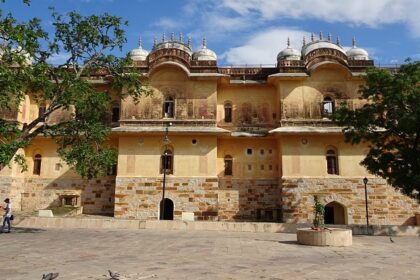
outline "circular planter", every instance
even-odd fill
[[[321,230],[314,230],[310,228],[303,228],[301,229],[297,229],[297,241],[299,244],[315,246],[352,246],[352,232],[350,229],[332,228]]]

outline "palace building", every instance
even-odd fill
[[[183,214],[194,215],[194,220],[235,221],[310,222],[313,218],[313,199],[316,194],[326,206],[326,224],[364,224],[366,215],[363,177],[367,177],[369,216],[370,224],[389,225],[414,225],[414,214],[420,211],[419,202],[397,191],[382,179],[371,175],[359,163],[369,150],[367,145],[352,145],[344,141],[341,127],[337,127],[328,117],[342,102],[353,108],[363,106],[364,100],[359,99],[358,89],[366,69],[374,65],[365,49],[357,47],[353,39],[353,47],[346,51],[339,42],[332,42],[332,36],[304,39],[301,49],[293,49],[288,41],[287,47],[278,53],[276,65],[271,67],[218,67],[216,54],[203,43],[200,49],[192,50],[190,38],[186,43],[172,34],[167,40],[164,35],[161,42],[155,42],[150,53],[140,45],[130,53],[135,67],[144,74],[144,78],[153,90],[153,96],[143,96],[137,104],[129,98],[122,100],[115,98],[109,113],[109,120],[113,127],[110,142],[118,151],[118,165],[105,177],[94,180],[83,180],[58,158],[55,144],[51,139],[39,137],[24,151],[29,169],[22,173],[17,165],[0,170],[0,198],[10,197],[16,210],[29,211],[56,205],[82,206],[85,214],[105,214],[124,219],[159,219],[161,202],[163,206],[165,219],[181,219]],[[20,111],[8,116],[25,123],[35,118],[43,108],[28,95]],[[91,81],[99,88],[108,86],[105,76],[97,76]],[[161,196],[165,179],[165,201]],[[51,117],[59,120],[62,116],[58,114]]]

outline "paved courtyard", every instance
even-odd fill
[[[72,230],[16,228],[11,234],[0,234],[1,259],[0,264],[0,280],[39,280],[44,272],[60,272],[57,280],[110,279],[105,275],[108,268],[121,274],[123,279],[313,279],[420,279],[420,237],[394,237],[394,244],[386,237],[353,236],[353,247],[341,248],[300,246],[295,244],[295,234],[265,233],[248,233],[193,231],[117,230],[99,230],[77,229]]]

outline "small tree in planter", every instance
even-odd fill
[[[325,206],[319,201],[318,196],[314,196],[314,216],[313,225],[312,229],[317,230],[323,230],[324,228],[324,222]]]

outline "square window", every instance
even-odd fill
[[[252,165],[249,164],[248,167],[248,171],[251,171],[252,169]]]
[[[247,150],[247,154],[250,155],[252,155],[253,151],[251,148],[248,148]]]

